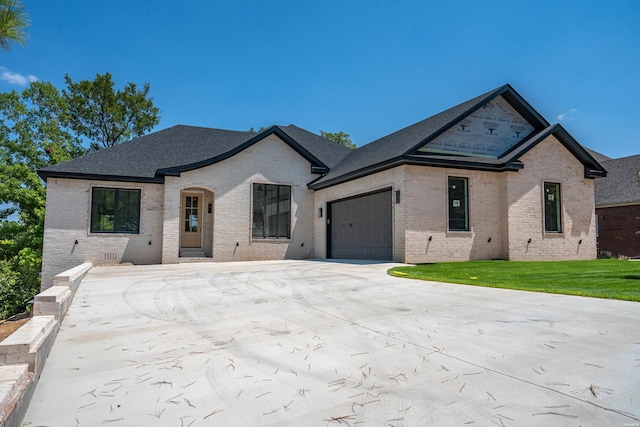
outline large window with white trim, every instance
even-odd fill
[[[545,232],[558,233],[562,233],[562,217],[561,194],[561,185],[558,183],[544,182],[544,220]]]
[[[92,190],[90,231],[93,233],[121,233],[138,234],[140,223],[140,199],[141,191],[138,189],[129,189],[107,188],[94,187]]]
[[[287,185],[261,184],[253,184],[252,230],[252,238],[257,239],[289,239],[291,231],[291,186]]]
[[[459,177],[448,177],[448,227],[450,231],[469,231],[469,211],[468,204],[469,199],[468,190],[468,179]]]

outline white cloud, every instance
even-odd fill
[[[28,83],[38,81],[38,78],[32,74],[24,75],[11,71],[5,67],[0,66],[0,80],[8,82],[10,84],[16,85],[23,86],[27,85]]]
[[[559,121],[562,121],[570,118],[570,116],[571,116],[579,110],[576,108],[570,108],[569,110],[565,112],[558,115],[556,119]]]

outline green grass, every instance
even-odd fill
[[[640,261],[625,261],[613,259],[601,259],[585,261],[546,261],[542,262],[520,261],[486,261],[450,262],[391,268],[388,273],[394,276],[433,281],[490,287],[593,297],[634,301],[640,301]]]

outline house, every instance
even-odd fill
[[[137,264],[174,263],[197,257],[214,261],[323,258],[376,259],[410,263],[478,259],[544,260],[596,258],[594,179],[607,175],[601,164],[558,124],[551,125],[510,86],[505,85],[352,151],[296,126],[272,126],[258,134],[178,125],[38,171],[47,184],[42,287],[49,287],[55,274],[81,262],[106,263],[132,262]]]
[[[635,233],[640,230],[640,188],[638,172],[640,171],[640,155],[636,155],[617,159],[604,158],[601,162],[608,172],[606,178],[597,180],[595,186],[595,197],[599,236],[599,252],[606,254],[631,257],[640,257],[640,235]]]

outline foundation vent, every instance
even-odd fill
[[[104,253],[104,260],[109,262],[113,262],[118,260],[118,253]]]

